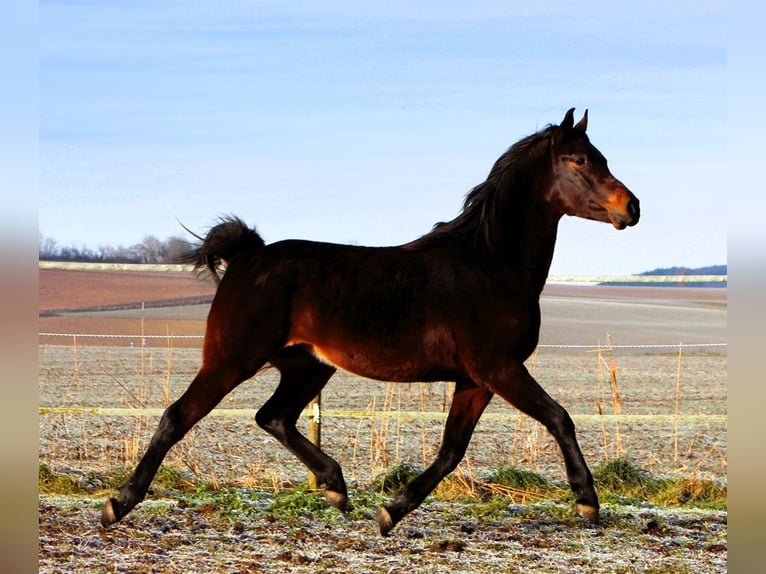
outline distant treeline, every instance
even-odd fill
[[[714,275],[718,276],[727,275],[727,264],[694,268],[690,268],[681,266],[676,266],[668,268],[659,268],[649,271],[638,273],[642,276],[697,276]],[[682,282],[668,282],[648,283],[634,282],[616,283],[606,282],[602,284],[606,285],[639,286],[647,287],[652,286],[662,287],[675,286],[704,287],[718,287],[722,288],[727,287],[727,282],[706,282],[705,281],[692,283]]]
[[[162,240],[152,235],[145,236],[142,242],[129,247],[104,245],[94,250],[87,247],[59,246],[55,239],[45,237],[40,233],[39,246],[39,260],[46,261],[97,262],[108,263],[175,263],[181,255],[194,247],[189,241],[177,236],[172,236]],[[660,268],[638,274],[644,276],[721,275],[727,275],[727,264],[695,268],[680,267]],[[639,286],[674,286],[679,285],[699,287],[727,287],[727,282],[675,283],[614,283],[606,282],[602,285]]]
[[[72,246],[59,246],[55,239],[43,237],[41,233],[39,243],[39,260],[50,261],[95,262],[108,263],[174,263],[181,254],[189,250],[193,246],[186,240],[175,235],[163,240],[151,235],[145,236],[142,242],[128,247],[104,245],[99,247],[95,250],[84,246],[80,247]]]

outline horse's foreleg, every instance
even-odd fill
[[[256,414],[256,422],[296,456],[316,476],[318,484],[325,488],[325,495],[328,503],[342,511],[346,509],[348,499],[347,488],[340,465],[297,430],[296,423],[302,411],[311,400],[316,397],[336,370],[333,366],[320,362],[303,346],[287,347],[269,360],[281,373],[280,383],[272,396]]]
[[[197,375],[185,393],[164,411],[158,426],[143,457],[132,474],[120,488],[118,497],[107,500],[102,511],[101,524],[107,526],[120,520],[137,504],[143,500],[159,467],[170,448],[184,437],[194,424],[210,412],[230,390],[247,377],[231,371],[210,370],[203,368]]]
[[[477,386],[471,381],[457,383],[448,417],[446,422],[441,446],[436,459],[426,470],[411,481],[404,488],[389,505],[379,507],[377,514],[377,522],[382,535],[386,536],[395,525],[407,514],[417,508],[442,479],[455,469],[464,455],[477,422],[494,394],[486,388]]]
[[[594,487],[592,475],[586,463],[577,441],[574,424],[567,411],[546,392],[529,373],[523,364],[513,364],[503,371],[502,377],[493,378],[486,382],[494,392],[505,399],[521,411],[543,424],[556,440],[563,454],[569,484],[576,497],[576,511],[588,522],[597,524],[599,516],[599,502]]]

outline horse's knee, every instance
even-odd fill
[[[161,417],[155,432],[155,439],[163,442],[168,442],[174,444],[182,438],[186,431],[185,431],[182,419],[182,407],[179,400],[165,409]]]
[[[284,434],[284,425],[282,421],[273,416],[269,413],[259,410],[255,416],[255,420],[259,427],[272,435],[279,435]]]
[[[465,452],[453,449],[443,449],[434,464],[437,468],[441,476],[445,476],[455,470],[463,458]]]
[[[575,426],[571,417],[566,409],[557,404],[557,407],[548,418],[545,425],[549,432],[556,438],[569,437],[573,437],[575,434]]]

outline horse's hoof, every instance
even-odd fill
[[[394,526],[393,520],[389,512],[384,506],[380,506],[377,510],[376,517],[380,532],[383,537],[387,536]]]
[[[344,494],[326,489],[325,494],[325,498],[329,505],[345,513],[347,508],[348,502],[348,496]]]
[[[575,507],[577,512],[583,519],[592,524],[597,525],[599,522],[599,510],[598,506],[594,506],[589,504],[581,503],[576,503]]]
[[[114,499],[110,498],[105,504],[102,511],[101,518],[101,526],[106,527],[118,521],[119,519],[115,511],[114,505],[118,502]]]

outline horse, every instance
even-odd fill
[[[338,368],[366,378],[392,382],[455,382],[455,387],[439,450],[434,462],[400,490],[391,502],[378,508],[375,521],[384,537],[430,493],[462,460],[476,425],[494,394],[544,425],[559,444],[577,512],[586,523],[598,524],[599,504],[592,476],[579,446],[571,416],[531,376],[524,364],[538,343],[541,318],[539,300],[549,272],[560,219],[568,215],[612,224],[618,231],[637,224],[640,216],[639,199],[609,171],[606,159],[586,136],[588,112],[575,125],[572,107],[559,125],[552,124],[518,141],[497,159],[484,182],[467,192],[461,212],[451,221],[437,223],[430,232],[402,246],[372,247],[290,239],[268,244],[238,217],[226,216],[210,229],[203,241],[183,257],[199,272],[210,272],[217,285],[207,320],[200,369],[185,392],[165,410],[144,455],[129,478],[103,506],[101,525],[115,524],[144,499],[155,474],[170,448],[237,386],[270,364],[280,372],[279,385],[255,415],[256,423],[288,449],[314,474],[330,506],[345,511],[349,495],[340,464],[296,429],[296,422],[307,404],[318,395]]]

